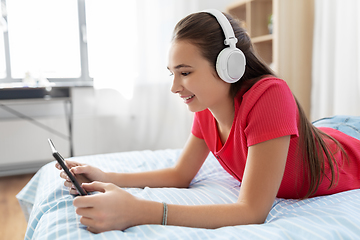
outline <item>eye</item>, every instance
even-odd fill
[[[174,75],[172,72],[169,74],[170,77]]]
[[[182,77],[183,76],[186,76],[190,74],[190,72],[181,72]]]

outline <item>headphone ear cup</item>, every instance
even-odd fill
[[[231,83],[237,82],[243,75],[245,71],[246,62],[245,57],[243,53],[240,49],[236,48],[224,48],[219,54],[217,58],[216,67],[217,72],[220,78],[226,82]]]

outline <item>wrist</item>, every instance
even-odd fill
[[[116,180],[117,180],[117,175],[120,173],[109,172],[105,172],[104,171],[103,176],[102,182],[111,183],[115,184],[116,185],[120,186]]]
[[[137,220],[137,224],[135,225],[152,224],[162,224],[163,220],[164,205],[162,203],[141,199],[139,199],[138,202]]]

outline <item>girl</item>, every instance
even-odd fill
[[[227,47],[223,42],[228,33],[221,26],[226,23],[218,21],[220,12],[214,18],[215,13],[202,12],[188,15],[176,25],[170,50],[168,68],[173,76],[172,92],[179,95],[190,110],[195,113],[192,131],[175,167],[148,172],[134,173],[120,173],[104,172],[95,167],[66,160],[67,165],[78,178],[82,176],[83,187],[87,192],[98,191],[103,193],[76,197],[73,202],[77,213],[82,216],[80,220],[92,232],[96,233],[115,229],[122,230],[132,226],[143,224],[167,224],[181,226],[209,228],[245,224],[258,224],[264,222],[276,197],[289,198],[304,198],[336,193],[360,187],[360,131],[360,118],[346,118],[343,122],[355,122],[350,126],[339,122],[339,117],[316,122],[319,126],[325,122],[338,124],[325,128],[316,128],[306,118],[300,106],[284,81],[275,77],[271,70],[256,57],[249,36],[228,14],[225,20],[230,24],[237,40],[236,47],[244,53],[246,64],[243,74],[241,70],[231,70],[229,75],[240,73],[240,80],[230,83],[221,79],[216,68],[218,54]],[[237,202],[231,204],[215,205],[185,206],[160,203],[137,198],[126,192],[120,187],[187,187],[201,167],[210,151],[216,156],[224,169],[241,182],[241,186]],[[71,182],[67,180],[65,186],[72,187]],[[67,179],[65,173],[61,172],[61,177]],[[71,188],[70,193],[76,194],[76,190]],[[56,168],[62,169],[57,163]],[[344,126],[345,130],[338,128]]]

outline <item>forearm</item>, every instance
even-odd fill
[[[201,167],[209,153],[209,150],[204,140],[196,137],[191,134],[176,164],[172,167],[152,171],[135,173],[107,173],[109,181],[121,187],[138,187],[143,188],[147,186],[150,187],[179,187],[181,188],[188,187],[190,183]]]
[[[215,229],[220,227],[250,224],[262,224],[265,220],[268,213],[260,213],[257,211],[239,203],[235,203],[231,204],[201,205],[192,206],[180,205],[175,205],[169,204],[168,206],[167,225]],[[140,224],[161,224],[162,219],[159,219],[159,213],[154,214],[153,210],[159,211],[158,203],[156,203],[149,201],[145,201],[142,209],[145,209],[145,212],[150,211],[144,215],[143,219],[139,220]],[[153,212],[153,215],[149,214]]]
[[[178,174],[175,168],[171,167],[172,168],[168,168],[151,171],[134,173],[107,173],[109,181],[121,187],[136,187],[140,188],[149,187],[188,187],[189,183],[190,183],[191,179],[186,179]]]
[[[171,205],[168,206],[168,217],[167,221],[169,225],[206,228],[216,228],[228,226],[251,224],[260,224],[264,222],[268,213],[261,213],[257,210],[250,208],[238,203],[234,203],[232,204],[210,205],[191,206]]]

